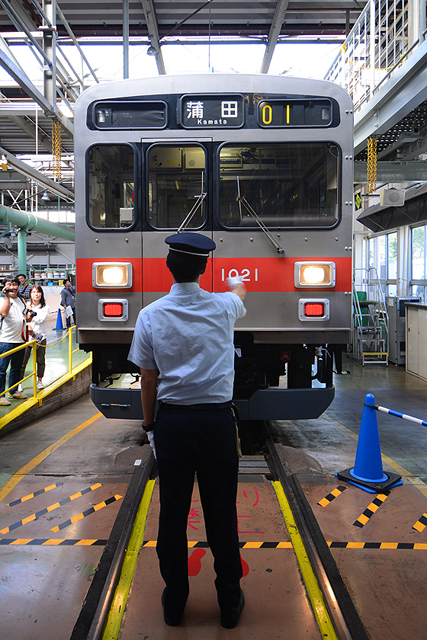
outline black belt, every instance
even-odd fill
[[[163,410],[179,410],[183,411],[188,410],[192,411],[213,410],[220,410],[232,407],[232,400],[226,402],[220,403],[208,403],[187,405],[166,403],[160,400],[160,405]]]

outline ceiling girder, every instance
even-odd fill
[[[155,55],[158,71],[160,75],[165,75],[166,71],[160,43],[158,27],[154,4],[153,0],[141,0],[145,16],[148,29],[150,42],[155,52]]]
[[[25,117],[21,116],[11,116],[11,115],[7,117],[17,126],[31,138],[36,140],[46,148],[51,155],[52,151],[52,144],[51,140],[40,128],[36,132],[36,127],[28,121]]]
[[[278,0],[276,6],[275,12],[269,33],[268,40],[262,63],[260,72],[266,74],[269,69],[274,52],[275,47],[279,37],[287,8],[288,8],[289,0]]]
[[[377,171],[376,176],[377,184],[381,184],[405,182],[426,181],[426,163],[422,161],[403,162],[399,161],[379,161],[377,164]],[[363,184],[367,183],[367,162],[357,161],[354,165],[354,178],[355,182]]]
[[[0,154],[4,155],[7,161],[8,166],[14,167],[18,171],[24,175],[29,177],[39,184],[44,186],[54,193],[68,199],[74,200],[74,193],[70,191],[58,183],[52,180],[43,174],[17,158],[5,149],[0,146]]]
[[[57,108],[46,100],[45,98],[30,80],[6,53],[0,50],[0,64],[28,95],[41,106],[45,113],[55,116],[57,115]]]
[[[12,21],[13,20],[12,15],[14,15],[19,18],[21,24],[25,25],[28,30],[33,31],[38,30],[38,25],[32,20],[28,14],[23,8],[21,4],[16,0],[0,0],[1,5],[8,14]]]
[[[56,8],[57,16],[59,17],[63,25],[75,46],[76,46],[81,56],[88,68],[96,82],[98,83],[99,81],[89,62],[75,36],[65,16],[60,8],[57,3]]]
[[[427,99],[427,41],[424,41],[418,48],[401,66],[394,76],[379,89],[376,95],[355,114],[354,145],[355,156],[366,147],[366,140],[371,136],[379,137],[406,116],[419,105]]]
[[[61,115],[56,105],[51,104],[40,92],[35,86],[16,64],[2,51],[0,49],[0,64],[19,85],[36,103],[40,105],[46,114],[56,118],[60,121],[63,128],[72,139],[73,136],[73,123],[67,118]]]

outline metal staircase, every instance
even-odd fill
[[[360,283],[353,286],[353,356],[361,362],[363,367],[366,363],[382,364],[388,365],[389,321],[384,292],[375,267],[367,269],[355,269],[355,282]]]

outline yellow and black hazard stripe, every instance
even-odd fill
[[[123,497],[119,495],[115,495],[102,502],[97,504],[81,513],[50,529],[50,531],[57,533],[61,530],[90,515],[96,512]]]
[[[57,539],[53,538],[49,539],[29,538],[28,539],[22,538],[15,539],[9,538],[2,538],[0,541],[0,546],[17,546],[21,545],[26,546],[96,546],[104,546],[108,543],[106,539]]]
[[[390,493],[388,490],[383,493],[379,493],[376,497],[371,503],[353,524],[353,525],[358,527],[363,528],[374,514],[384,502],[387,498]]]
[[[0,534],[4,535],[24,525],[34,521],[40,517],[82,496],[87,493],[96,489],[102,486],[99,482],[93,485],[66,498],[59,502],[53,504],[1,530],[0,529]]]
[[[423,532],[425,528],[427,525],[427,514],[423,514],[419,519],[413,526],[413,529],[417,530],[419,532]]]
[[[326,496],[317,503],[321,506],[325,507],[329,505],[332,501],[344,492],[347,487],[339,485],[338,487],[337,487]]]
[[[94,539],[28,538],[0,538],[0,546],[14,546],[25,545],[29,546],[33,545],[38,546],[103,546],[107,544],[107,539]],[[327,541],[327,545],[332,549],[348,549],[361,550],[365,549],[380,550],[422,550],[427,551],[427,543],[380,542],[340,541]],[[240,548],[245,549],[292,549],[292,545],[291,541],[269,542],[253,541],[240,543]],[[189,548],[209,548],[207,541],[188,541]],[[146,548],[155,548],[157,543],[155,541],[146,541],[142,546]]]
[[[54,489],[63,485],[63,483],[56,483],[51,485],[50,485],[33,493],[27,495],[10,503],[7,504],[7,506],[12,507],[17,506],[15,505],[21,504],[27,501],[44,493],[46,493]]]
[[[291,549],[293,544],[289,541],[270,542],[266,541],[252,541],[250,542],[240,542],[239,545],[241,549]],[[197,548],[209,548],[209,545],[207,541],[188,541],[188,548],[194,549]],[[155,548],[158,543],[154,540],[150,541],[143,542],[143,547],[150,548]]]
[[[386,542],[326,542],[331,549],[364,549],[387,550],[427,550],[427,543],[408,543]]]

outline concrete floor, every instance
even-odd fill
[[[241,554],[244,574],[241,583],[246,601],[239,625],[233,630],[223,629],[219,623],[219,611],[214,584],[213,560],[209,549],[194,549],[189,551],[190,594],[181,625],[173,628],[164,625],[160,597],[164,587],[159,571],[155,548],[148,547],[141,550],[120,634],[120,640],[135,640],[143,637],[152,640],[164,640],[172,637],[177,640],[206,640],[228,638],[262,639],[267,638],[285,637],[295,640],[320,640],[321,635],[304,589],[294,553],[290,547],[284,548],[243,548]],[[241,542],[289,542],[290,538],[284,527],[283,520],[272,486],[261,477],[240,482],[237,499],[238,507],[239,535]],[[193,541],[206,540],[204,531],[203,516],[196,485],[189,519],[188,538]],[[158,513],[158,490],[156,486],[147,523],[145,539],[156,540]]]
[[[427,428],[383,413],[376,413],[384,470],[402,475],[403,485],[392,490],[378,508],[373,502],[376,496],[335,479],[335,473],[354,466],[365,395],[369,393],[374,395],[377,404],[427,421],[427,383],[392,365],[368,365],[364,367],[346,358],[343,368],[350,371],[349,375],[335,376],[336,398],[320,419],[309,421],[289,421],[271,424],[275,440],[285,445],[287,458],[294,473],[299,480],[326,540],[331,543],[332,553],[367,631],[372,640],[408,640],[414,638],[427,638],[427,615],[425,605],[425,595],[427,591],[427,528],[418,525],[418,530],[414,528],[420,517],[427,516]],[[318,503],[339,486],[346,488],[324,507]],[[367,509],[370,516],[364,525],[360,526]]]
[[[0,441],[0,531],[9,530],[0,534],[0,596],[2,603],[2,640],[68,640],[133,471],[135,460],[142,456],[140,423],[108,420],[98,414],[88,398],[84,398]],[[427,637],[424,598],[427,586],[427,529],[417,530],[412,527],[427,510],[427,429],[380,413],[378,422],[385,468],[402,474],[404,484],[394,489],[363,527],[354,524],[376,496],[349,485],[325,507],[318,503],[341,483],[333,474],[354,464],[365,393],[373,393],[378,404],[427,420],[427,384],[393,366],[369,365],[364,368],[346,359],[344,366],[351,375],[335,376],[336,399],[320,420],[275,422],[271,426],[276,440],[284,445],[290,466],[303,488],[372,640],[404,640]],[[191,596],[182,626],[174,629],[164,626],[160,605],[161,583],[154,548],[142,548],[120,637],[124,639],[181,637],[196,639],[226,635],[246,639],[282,638],[291,640],[320,637],[291,549],[242,549],[242,556],[248,570],[243,580],[247,603],[239,626],[231,632],[219,627],[210,550],[190,549]],[[239,485],[242,541],[289,541],[272,487],[262,476]],[[156,489],[150,507],[144,540],[155,540],[158,503]],[[204,540],[199,510],[195,508],[189,522],[189,540]],[[367,548],[367,543],[379,543],[381,548]],[[256,490],[261,499],[250,501]]]

